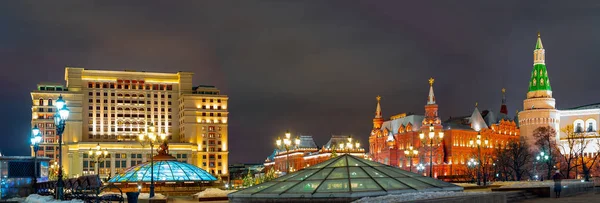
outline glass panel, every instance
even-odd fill
[[[273,182],[265,182],[265,183],[257,185],[241,191],[238,192],[241,194],[249,194],[257,192],[265,189],[277,183]]]
[[[342,178],[347,179],[348,177],[348,169],[344,167],[342,168],[335,168],[327,178],[328,179],[338,179]]]
[[[326,168],[317,172],[311,176],[306,179],[308,180],[322,180],[326,178],[333,169],[331,168]]]
[[[395,178],[398,180],[402,183],[405,184],[414,189],[421,190],[419,189],[431,188],[432,186],[428,184],[422,182],[413,178]]]
[[[386,190],[396,190],[411,189],[411,188],[404,184],[403,184],[396,180],[391,178],[375,178],[376,181]]]
[[[330,159],[326,161],[320,163],[313,166],[310,167],[312,168],[322,168],[326,166],[336,160],[336,158],[331,158],[333,159]]]
[[[368,167],[362,167],[362,169],[366,171],[370,176],[374,178],[377,177],[389,177],[380,172],[372,168]]]
[[[312,169],[314,170],[305,170],[298,172],[299,174],[292,178],[288,179],[288,181],[293,180],[298,180],[300,181],[305,179],[309,177],[318,170],[316,169]]]
[[[287,193],[311,193],[319,186],[322,181],[318,180],[319,181],[304,181],[299,184],[295,186],[291,189],[286,192]]]
[[[375,169],[380,171],[391,177],[395,177],[399,178],[403,177],[407,177],[408,176],[395,172],[402,169],[393,170],[387,167],[375,167]]]
[[[368,178],[361,178],[357,179],[351,179],[352,192],[353,191],[369,191],[382,190],[372,179]]]
[[[416,179],[432,185],[438,187],[454,187],[457,186],[450,183],[444,182],[439,180],[426,177],[418,177],[414,179]]]
[[[344,157],[342,157],[340,158],[336,161],[330,165],[326,167],[343,167],[347,166],[346,158]]]
[[[265,193],[278,194],[283,192],[292,187],[298,183],[300,183],[296,181],[291,181],[293,182],[280,182],[262,191],[261,192],[261,193]]]
[[[336,180],[327,180],[322,183],[317,190],[317,192],[349,192],[349,184],[348,179],[340,179]]]
[[[349,167],[349,172],[350,178],[365,178],[370,177],[359,167]]]
[[[367,166],[367,165],[357,160],[358,158],[350,156],[351,157],[346,158],[348,159],[348,166]]]

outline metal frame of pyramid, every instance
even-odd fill
[[[350,155],[344,154],[321,163],[267,182],[238,191],[229,195],[229,200],[233,202],[264,201],[327,201],[331,200],[342,201],[350,201],[364,197],[368,197],[395,194],[430,191],[463,191],[462,187],[436,179],[424,176]]]

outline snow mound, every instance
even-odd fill
[[[390,195],[375,197],[368,197],[362,198],[353,202],[354,203],[389,203],[408,202],[418,200],[431,199],[447,197],[465,196],[476,195],[488,194],[491,192],[450,192],[447,191],[443,192],[421,192],[409,193],[394,195]]]
[[[140,196],[139,194],[138,199],[149,199],[149,193],[140,193]],[[153,199],[166,199],[166,196],[163,195],[159,193],[155,193],[155,197],[154,195]],[[126,198],[126,195],[124,195],[124,198]]]
[[[195,198],[200,198],[217,197],[227,197],[228,194],[237,191],[235,190],[223,190],[216,188],[207,188],[207,189],[201,192],[197,193],[192,196]]]
[[[62,201],[53,199],[53,197],[51,196],[43,196],[36,194],[32,194],[27,197],[24,202],[27,203],[84,203],[84,201],[80,200],[68,200]]]

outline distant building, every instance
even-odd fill
[[[38,155],[58,161],[58,139],[52,117],[57,110],[52,104],[61,94],[71,111],[63,137],[63,167],[66,174],[71,177],[96,173],[95,166],[87,151],[99,144],[102,149],[108,149],[109,156],[98,164],[101,178],[114,175],[132,166],[149,161],[150,153],[149,147],[142,148],[137,139],[140,132],[152,123],[159,132],[165,133],[168,140],[171,154],[179,161],[193,164],[209,172],[215,176],[221,176],[225,179],[228,174],[228,97],[213,86],[193,86],[192,77],[193,73],[187,72],[165,73],[126,71],[93,70],[67,67],[65,71],[65,84],[39,84],[36,90],[31,92],[32,106],[32,126],[38,125],[43,138]]]
[[[243,180],[248,174],[249,173],[255,177],[261,176],[264,172],[264,166],[265,165],[256,163],[254,164],[245,164],[240,163],[236,164],[230,164],[229,166],[230,178],[229,183],[231,188],[237,188],[242,186],[243,184]]]
[[[325,145],[318,147],[312,136],[303,135],[299,136],[300,142],[299,146],[294,146],[287,151],[284,147],[276,148],[270,156],[265,161],[264,165],[266,170],[273,168],[280,173],[287,173],[287,167],[289,163],[289,172],[293,172],[299,170],[318,164],[329,159],[333,155],[349,154],[358,157],[367,158],[365,151],[357,140],[353,140],[351,136],[343,135],[333,135]]]
[[[509,139],[515,139],[519,137],[519,130],[515,122],[508,118],[508,114],[504,96],[503,96],[499,119],[495,117],[493,112],[487,110],[481,113],[476,105],[474,110],[470,116],[454,117],[442,122],[438,114],[438,106],[434,95],[433,86],[434,79],[429,79],[430,87],[424,115],[400,114],[393,116],[387,121],[383,119],[380,101],[381,97],[377,96],[377,104],[373,127],[369,137],[369,157],[377,162],[417,172],[416,165],[421,164],[426,167],[421,172],[429,174],[430,157],[432,157],[434,177],[440,176],[466,174],[467,161],[473,157],[475,150],[471,145],[471,141],[475,142],[478,137],[482,143],[482,153],[490,153],[493,149],[506,144]],[[429,149],[430,141],[423,143],[419,135],[423,133],[426,139],[429,135],[431,128],[435,137],[439,141],[433,143],[433,155]],[[405,150],[412,148],[419,153],[412,157],[406,155]],[[443,134],[443,139],[439,139],[439,134]]]

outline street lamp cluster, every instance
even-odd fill
[[[98,162],[99,164],[103,159],[108,157],[108,152],[106,148],[103,151],[101,148],[99,142],[94,149],[90,148],[88,152],[89,158],[92,159],[92,163],[93,162],[96,169],[96,173],[98,176],[100,175],[99,168]],[[110,178],[110,172],[109,174],[109,180]]]
[[[155,187],[154,182],[154,164],[153,149],[155,144],[159,144],[164,141],[166,140],[166,134],[162,133],[158,133],[157,134],[156,129],[152,122],[151,124],[150,122],[146,131],[141,130],[138,139],[143,148],[146,145],[150,145],[150,150],[151,154],[150,159],[150,176],[151,182],[149,190],[149,197],[151,198],[155,196],[155,192],[154,191]],[[160,140],[157,138],[160,137]]]
[[[417,150],[411,145],[404,151],[405,155],[407,158],[409,162],[409,171],[412,172],[412,158],[418,156],[418,150]]]
[[[477,135],[475,142],[472,138],[469,142],[472,148],[477,148],[478,161],[482,163],[480,165],[476,162],[474,162],[474,167],[478,167],[477,170],[477,184],[481,186],[481,173],[483,169],[483,184],[486,185],[487,180],[485,172],[485,167],[483,167],[484,161],[485,161],[483,157],[482,158],[481,147],[482,143],[486,148],[489,144],[489,140],[487,138],[482,142],[482,137],[480,133],[479,131]]]
[[[37,176],[38,178],[37,169],[38,171],[37,162],[37,155],[39,148],[39,144],[40,144],[42,140],[42,136],[40,135],[40,131],[37,125],[32,129],[31,143],[33,147],[34,155],[34,161],[33,168],[34,172],[32,181],[33,191],[36,192],[37,190]]]
[[[416,168],[419,173],[423,172],[425,170],[425,166],[421,163],[417,165]]]
[[[299,137],[296,137],[292,143],[291,134],[288,129],[285,134],[284,140],[283,138],[282,140],[280,136],[276,141],[276,144],[278,148],[284,147],[286,151],[286,173],[289,173],[290,168],[289,165],[289,150],[295,148],[296,148],[300,145],[300,141]]]
[[[355,148],[358,149],[360,148],[360,144],[357,140],[356,142],[352,142],[352,137],[348,137],[346,143],[342,143],[344,142],[337,144],[339,145],[339,149],[342,150],[346,149],[347,150],[351,150]]]
[[[432,174],[433,168],[433,157],[434,149],[437,149],[437,147],[442,141],[444,137],[444,132],[441,130],[437,132],[437,138],[436,135],[435,129],[433,125],[432,123],[429,127],[429,130],[427,138],[426,137],[424,131],[419,134],[420,139],[424,146],[425,145],[429,144],[430,156],[430,166],[429,177],[433,177],[433,172]]]
[[[545,154],[545,152],[539,152],[541,153],[537,155],[535,159],[536,159],[534,163],[534,169],[535,179],[537,180],[539,177],[537,169],[537,164],[541,162],[547,162],[549,159],[550,158],[548,154]]]
[[[54,121],[56,128],[58,139],[59,146],[58,159],[59,157],[58,164],[57,187],[56,198],[62,200],[64,199],[63,195],[65,194],[63,190],[64,186],[63,176],[62,159],[62,152],[63,134],[66,126],[66,122],[69,116],[69,110],[67,107],[66,103],[62,97],[62,95],[60,95],[55,103],[55,106],[58,112],[54,116]]]

